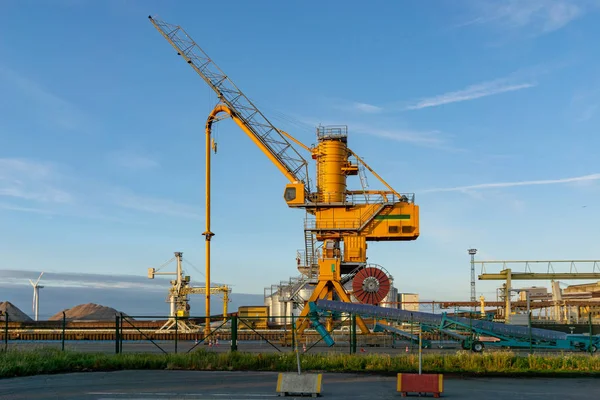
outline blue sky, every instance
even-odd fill
[[[421,211],[421,237],[412,243],[370,243],[369,260],[390,270],[400,291],[419,292],[424,298],[467,299],[469,295],[469,247],[479,248],[479,259],[598,259],[600,165],[598,158],[600,107],[600,51],[595,39],[600,35],[600,1],[501,1],[371,2],[367,8],[364,2],[227,2],[227,8],[211,2],[106,1],[62,0],[47,2],[4,0],[0,5],[0,267],[7,269],[146,275],[146,268],[159,266],[178,251],[202,270],[204,250],[204,122],[217,99],[205,83],[178,57],[147,19],[148,14],[182,26],[274,123],[307,144],[314,143],[316,124],[348,124],[350,146],[399,192],[414,192]],[[289,209],[281,197],[287,180],[230,120],[217,127],[218,152],[214,157],[213,280],[231,284],[237,293],[262,293],[263,288],[295,274],[295,251],[303,246],[303,211]],[[478,292],[493,298],[499,282],[477,283]],[[357,178],[349,186],[361,187]]]

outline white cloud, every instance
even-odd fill
[[[333,101],[332,107],[339,110],[347,112],[355,113],[376,114],[383,112],[384,108],[367,103],[361,102],[351,102],[337,99]]]
[[[449,188],[439,188],[423,190],[417,192],[422,193],[453,192],[463,192],[467,193],[472,190],[484,189],[501,188],[523,186],[546,185],[574,183],[580,184],[581,183],[600,180],[600,173],[593,174],[575,177],[559,179],[541,180],[521,181],[511,182],[489,183],[473,185],[453,187]]]
[[[201,206],[196,207],[175,202],[171,200],[139,195],[130,192],[126,190],[117,190],[109,195],[109,201],[113,204],[121,207],[143,212],[196,219],[201,219],[201,215],[197,213]]]
[[[33,80],[21,74],[6,67],[0,65],[0,80],[6,85],[14,88],[17,94],[26,97],[29,101],[28,108],[36,113],[47,123],[52,124],[62,129],[69,130],[75,130],[79,132],[87,128],[90,124],[87,116],[72,103],[52,93]]]
[[[119,167],[134,170],[142,170],[155,168],[159,166],[159,162],[150,157],[129,151],[121,150],[113,152],[108,155],[109,162]]]
[[[113,217],[102,217],[100,209],[108,206],[112,208],[116,207],[156,214],[199,219],[198,208],[167,199],[143,196],[124,188],[111,188],[107,190],[104,184],[90,180],[66,175],[58,170],[54,164],[24,159],[0,158],[0,198],[12,198],[13,203],[0,202],[0,209],[9,211],[26,212],[51,215],[67,215],[88,218],[111,218]]]
[[[35,201],[45,203],[72,203],[74,199],[72,194],[58,187],[58,182],[60,178],[56,171],[55,167],[51,164],[28,160],[12,158],[2,158],[0,161],[0,197],[10,197],[24,200]]]
[[[398,129],[379,128],[374,126],[361,124],[352,124],[349,128],[353,132],[374,136],[399,142],[412,144],[417,146],[433,148],[452,151],[464,151],[464,149],[457,148],[448,143],[447,135],[437,130],[431,130],[425,131]]]
[[[384,110],[380,107],[365,103],[356,103],[356,102],[352,104],[352,106],[354,110],[363,112],[368,113],[378,113]]]
[[[525,1],[519,0],[476,0],[470,3],[474,16],[469,21],[459,25],[463,26],[481,24],[493,24],[509,30],[522,29],[528,29],[537,34],[542,34],[559,30],[583,15],[592,7],[597,6],[598,2],[583,0],[529,0]]]
[[[444,143],[439,131],[415,131],[409,130],[387,129],[383,129],[371,127],[355,127],[355,131],[366,134],[401,142],[406,142],[418,145],[429,146],[438,146]]]
[[[19,206],[7,203],[0,203],[0,209],[23,212],[34,213],[48,215],[52,215],[56,214],[53,211],[40,208],[26,207]]]
[[[406,107],[407,110],[415,110],[447,104],[471,100],[498,94],[520,90],[530,88],[537,85],[531,82],[525,83],[513,83],[509,82],[505,79],[499,79],[469,86],[463,89],[457,91],[449,92],[431,97],[422,99],[413,104]]]

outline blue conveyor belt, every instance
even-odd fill
[[[327,300],[317,300],[316,304],[321,309],[325,310],[352,313],[361,315],[392,319],[396,321],[411,321],[440,326],[442,322],[442,315],[420,312],[411,311],[361,304]],[[459,317],[445,318],[454,321],[468,327],[469,325],[490,332],[516,337],[529,338],[529,330],[527,326],[508,325],[501,323],[478,320],[471,320],[467,318]],[[567,334],[562,332],[536,328],[532,328],[531,331],[532,338],[544,340],[567,339]]]

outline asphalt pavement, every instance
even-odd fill
[[[277,397],[276,391],[277,373],[267,372],[222,372],[200,371],[163,371],[90,372],[0,379],[0,399],[12,400],[63,399],[100,400],[141,399],[220,399],[269,399]],[[600,380],[591,378],[459,378],[445,376],[444,381],[444,391],[442,398],[474,400],[518,399],[549,400],[559,399],[596,400],[600,398]],[[323,373],[322,399],[398,399],[402,396],[396,390],[396,377],[356,374]]]

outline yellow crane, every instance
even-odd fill
[[[352,301],[342,284],[344,277],[353,277],[353,295],[363,302],[377,304],[389,289],[389,281],[381,269],[367,265],[367,241],[411,241],[419,237],[419,208],[412,193],[401,194],[391,187],[347,146],[348,134],[346,126],[318,126],[316,134],[318,143],[310,149],[287,133],[275,127],[180,26],[172,25],[149,16],[149,20],[176,51],[203,79],[217,94],[219,102],[209,115],[206,124],[206,229],[204,233],[206,250],[206,274],[208,283],[210,274],[210,241],[214,234],[210,229],[210,162],[212,124],[229,116],[265,154],[290,182],[286,185],[283,196],[288,206],[305,210],[305,257],[304,274],[316,277],[316,287],[308,301],[312,302],[322,298]],[[346,177],[359,175],[360,167],[368,169],[388,190],[348,190]],[[292,145],[290,140],[309,152],[316,163],[316,183],[314,187],[308,175],[308,163]],[[299,319],[298,334],[308,327],[308,307],[304,307]],[[357,318],[357,322],[363,334],[370,332],[363,321]],[[321,252],[317,255],[316,242],[321,242]],[[210,297],[207,290],[207,310],[210,303]]]
[[[156,275],[175,275],[176,279],[170,281],[171,285],[167,300],[170,304],[170,317],[166,323],[158,331],[168,331],[177,323],[179,331],[184,332],[191,332],[200,328],[189,321],[189,312],[190,308],[188,296],[192,294],[207,294],[207,287],[194,287],[190,285],[190,276],[185,276],[182,267],[182,252],[175,252],[175,257],[163,264],[163,266],[177,259],[177,267],[175,272],[159,272],[154,268],[148,268],[148,278],[153,280]],[[210,286],[208,290],[211,295],[219,294],[223,296],[223,318],[226,322],[228,311],[229,295],[232,289],[227,285],[218,285],[216,286]]]

